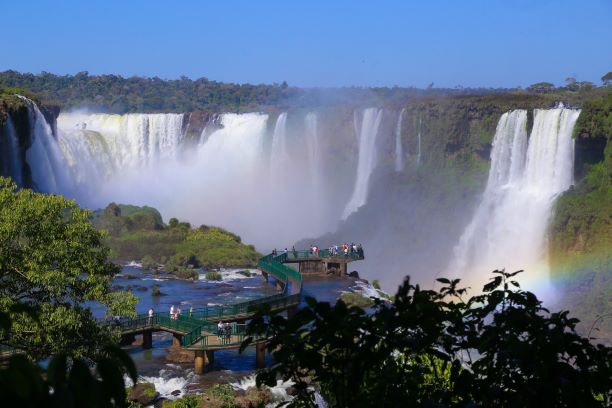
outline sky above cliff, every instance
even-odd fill
[[[142,0],[119,1],[0,1],[0,70],[14,69],[22,72],[68,74],[84,71],[94,74],[157,76],[170,79],[184,75],[194,79],[202,77],[224,82],[255,83],[287,82],[297,86],[411,86],[424,87],[433,82],[436,87],[512,87],[547,81],[561,85],[568,76],[599,83],[601,76],[612,69],[612,0],[528,0],[328,1],[168,1]]]

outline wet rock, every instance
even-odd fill
[[[127,290],[132,291],[138,291],[143,292],[148,290],[148,288],[144,286],[140,285],[128,285],[126,288]]]
[[[236,397],[236,406],[242,408],[246,408],[264,406],[268,404],[273,401],[273,395],[271,391],[268,387],[249,387],[246,391],[245,395]]]
[[[175,390],[171,392],[171,395],[175,396],[179,396],[181,393],[181,391],[179,390]]]
[[[158,395],[155,388],[154,384],[150,383],[139,383],[134,386],[131,390],[128,396],[128,400],[135,402],[144,406],[152,405],[156,399]]]
[[[360,278],[358,272],[356,271],[350,271],[352,272],[348,273],[349,276],[354,278],[358,279]]]
[[[195,356],[195,351],[186,350],[182,348],[173,346],[168,348],[168,353],[166,356],[166,360],[175,363],[193,363]]]
[[[236,273],[242,275],[246,277],[250,277],[254,275],[248,270],[241,270],[236,272]]]
[[[125,279],[131,280],[134,279],[138,279],[138,277],[134,275],[130,274],[124,274],[123,277]]]

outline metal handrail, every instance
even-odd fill
[[[140,315],[132,319],[125,319],[109,322],[108,325],[120,328],[124,331],[161,327],[184,334],[180,343],[186,347],[202,346],[206,347],[210,344],[209,338],[216,337],[225,345],[235,345],[241,343],[246,335],[244,329],[246,325],[231,324],[232,331],[231,335],[210,334],[216,333],[217,327],[213,320],[229,319],[234,317],[253,314],[258,307],[264,304],[268,304],[272,310],[281,309],[300,304],[302,289],[302,275],[298,271],[283,264],[288,261],[298,259],[319,259],[323,258],[354,259],[363,259],[363,251],[346,254],[342,253],[334,253],[326,249],[315,252],[309,251],[291,251],[278,254],[269,254],[257,260],[259,268],[284,284],[283,292],[272,296],[237,303],[218,306],[210,306],[191,310],[188,315],[180,315],[175,319],[168,315],[161,313],[156,313],[152,316]],[[295,293],[289,295],[289,285],[292,281],[300,289]]]

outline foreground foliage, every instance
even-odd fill
[[[612,348],[594,344],[574,331],[578,320],[569,317],[567,312],[549,313],[533,293],[521,291],[513,277],[520,272],[495,271],[491,282],[484,286],[483,294],[464,300],[467,291],[458,288],[459,280],[437,279],[443,286],[439,291],[424,290],[407,279],[399,289],[392,304],[377,301],[370,314],[339,301],[334,306],[308,297],[308,306],[288,320],[281,316],[262,313],[250,326],[252,332],[265,332],[273,338],[266,346],[278,364],[258,373],[257,382],[272,385],[280,378],[294,381],[299,393],[289,406],[314,406],[313,384],[317,384],[330,407],[370,407],[382,404],[391,407],[416,406],[447,407],[464,406],[497,407],[599,407],[612,405]]]
[[[90,358],[96,355],[101,347],[112,341],[109,332],[100,327],[87,306],[87,302],[99,302],[106,306],[109,314],[128,316],[134,313],[137,297],[125,292],[111,292],[111,279],[119,269],[107,260],[109,251],[102,243],[102,236],[88,220],[91,213],[78,207],[75,203],[60,196],[46,195],[27,190],[17,191],[14,183],[4,178],[0,178],[0,310],[7,312],[12,322],[11,332],[0,332],[0,345],[19,350],[34,359],[41,359],[57,353],[64,353],[69,356]]]

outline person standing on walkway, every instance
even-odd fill
[[[148,313],[148,325],[151,325],[153,321],[153,319],[154,313],[153,308],[149,308]]]
[[[175,309],[174,305],[171,305],[170,310],[170,317],[173,321],[174,320],[175,310]]]

